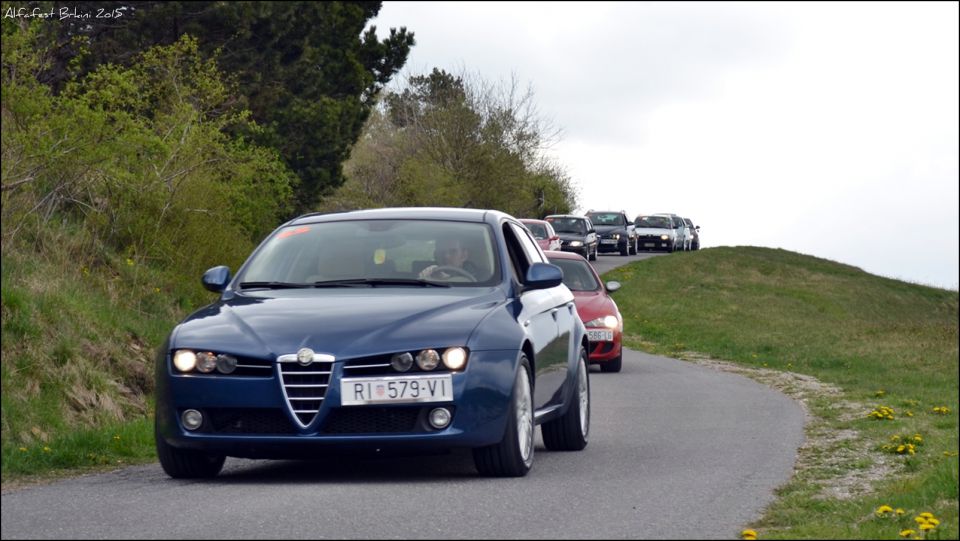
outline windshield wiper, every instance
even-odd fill
[[[239,286],[243,289],[255,288],[278,289],[307,288],[312,287],[312,284],[304,283],[296,283],[272,281],[254,281],[250,282],[241,282]]]
[[[361,278],[359,279],[354,279],[323,281],[312,283],[313,287],[348,287],[367,286],[372,287],[384,285],[408,285],[424,287],[442,287],[447,288],[452,286],[447,284],[419,279],[387,278]]]

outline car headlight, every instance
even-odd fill
[[[423,371],[432,371],[440,365],[441,361],[446,368],[455,371],[459,371],[464,369],[469,356],[467,349],[459,346],[447,348],[440,353],[441,348],[434,349],[430,348],[414,352],[400,352],[392,355],[390,365],[396,372],[407,372],[414,363]]]
[[[173,362],[177,369],[183,372],[189,372],[195,368],[197,360],[196,354],[192,351],[188,350],[178,350],[174,353]]]
[[[223,374],[229,374],[235,371],[237,367],[238,361],[236,357],[226,354],[218,354],[207,351],[195,352],[191,350],[182,349],[174,351],[173,360],[174,366],[181,372],[190,372],[195,370],[205,374],[211,373],[215,370]]]
[[[445,350],[442,356],[443,363],[451,370],[460,370],[465,366],[467,359],[467,353],[465,349],[460,347],[456,347],[452,348]]]
[[[665,234],[663,235],[661,235],[661,239],[664,240],[668,240],[669,238],[669,236]]]
[[[582,246],[583,243],[580,241],[570,241],[569,245],[573,247],[577,247]]]
[[[613,233],[611,236],[611,238],[615,240],[619,240],[621,235],[618,233]]]
[[[585,327],[603,327],[613,329],[619,327],[619,320],[615,316],[611,315],[607,315],[590,321],[585,323]]]

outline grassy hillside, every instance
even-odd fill
[[[805,401],[812,415],[807,428],[808,442],[800,452],[797,474],[756,527],[762,538],[896,538],[906,528],[921,533],[914,516],[929,511],[940,520],[939,539],[957,538],[958,362],[958,293],[870,275],[857,268],[782,250],[750,247],[722,247],[650,259],[610,271],[603,278],[620,280],[625,286],[615,297],[625,319],[626,342],[629,347],[692,360],[707,358],[731,361],[739,372],[772,384]],[[876,508],[889,504],[895,511],[876,516]],[[807,376],[818,378],[815,387]]]

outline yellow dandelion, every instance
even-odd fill
[[[29,450],[25,447],[21,447],[18,449],[22,452],[26,452]]]
[[[888,505],[881,505],[881,506],[877,508],[876,513],[877,515],[881,515],[892,512],[894,510]]]
[[[906,529],[901,531],[899,535],[904,538],[909,537],[915,533],[914,530]]]
[[[926,531],[928,531],[933,529],[936,527],[932,524],[928,523],[924,523],[919,526],[921,530]]]
[[[926,519],[930,519],[935,517],[935,515],[929,512],[924,512],[919,514],[919,516]]]
[[[905,510],[901,508],[897,508],[895,511],[895,513],[899,516],[901,516],[905,514]]]
[[[118,441],[122,438],[118,435],[114,435],[113,438],[114,440]]]
[[[748,540],[756,540],[757,538],[757,532],[751,529],[746,529],[741,532],[741,535],[743,539]]]
[[[909,417],[913,417],[913,413],[911,411],[907,411],[906,410],[905,415]]]
[[[922,443],[923,439],[921,435],[917,434],[918,435],[914,435],[913,440],[918,443]]]
[[[927,522],[928,524],[932,524],[933,526],[937,526],[941,523],[940,522],[938,519],[934,518],[929,518]]]
[[[43,452],[51,452],[51,448],[47,447],[49,446],[44,446],[43,448]]]
[[[924,524],[927,522],[927,518],[926,518],[922,516],[919,516],[914,519],[918,524]]]
[[[878,397],[882,397],[887,393],[883,390],[879,390],[875,392],[875,396]]]
[[[128,258],[127,257],[126,262],[128,266],[132,266],[134,265],[134,261],[132,258]]]

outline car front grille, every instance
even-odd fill
[[[378,407],[363,406],[365,407],[345,407],[332,410],[328,416],[321,431],[326,434],[373,434],[396,433],[425,432],[429,431],[426,421],[426,415],[431,408],[422,406]],[[451,406],[445,406],[453,414],[456,409]]]
[[[282,409],[254,408],[208,408],[205,412],[210,423],[209,430],[216,434],[293,434],[297,431],[285,413]]]
[[[295,360],[284,360],[278,359],[279,374],[288,406],[295,415],[301,426],[306,427],[314,420],[322,404],[328,387],[333,366],[333,362],[314,362],[306,366],[302,365]]]

